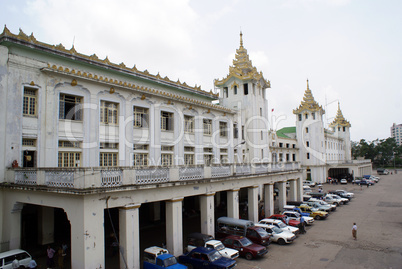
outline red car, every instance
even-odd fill
[[[276,219],[280,220],[286,224],[294,227],[298,227],[300,223],[299,221],[295,220],[289,220],[289,224],[286,223],[286,220],[287,216],[285,215],[279,214],[275,214],[268,217],[271,219]]]
[[[260,257],[264,255],[268,252],[267,247],[262,246],[258,244],[256,244],[249,240],[247,237],[235,235],[230,235],[223,239],[222,242],[226,247],[234,249],[239,251],[240,256],[244,257],[248,260],[255,258]]]

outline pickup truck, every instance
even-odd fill
[[[216,250],[224,257],[232,259],[235,259],[239,257],[239,251],[229,248],[225,247],[222,243],[221,241],[213,239],[212,235],[208,235],[200,233],[192,233],[188,235],[187,240],[187,251],[191,251],[191,250],[196,248],[197,247],[202,247],[211,248]]]
[[[173,255],[169,254],[168,250],[155,246],[147,248],[144,251],[144,255],[143,268],[146,269],[160,269],[164,268],[173,269],[187,269],[187,266],[178,263],[176,259]]]

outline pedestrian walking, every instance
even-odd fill
[[[54,268],[55,266],[54,258],[54,254],[57,252],[49,246],[51,245],[48,245],[47,252],[47,260],[46,262],[47,268]]]
[[[301,234],[305,234],[306,233],[305,226],[305,221],[302,215],[300,218],[299,229]]]
[[[357,227],[356,223],[354,223],[352,229],[352,235],[354,240],[357,240]]]

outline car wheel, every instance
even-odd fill
[[[249,252],[250,253],[246,253],[245,256],[246,259],[249,260],[253,259],[253,255]]]
[[[318,215],[316,216],[315,217],[316,220],[320,220],[322,218]]]
[[[284,239],[283,238],[279,238],[281,239],[277,239],[279,240],[277,241],[279,245],[285,245],[286,243]]]

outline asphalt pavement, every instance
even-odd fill
[[[380,182],[368,188],[350,184],[342,185],[323,184],[323,191],[341,189],[356,193],[354,199],[346,205],[339,206],[336,211],[332,212],[326,220],[316,220],[312,226],[307,227],[307,233],[301,235],[291,244],[282,246],[274,244],[270,244],[268,253],[264,258],[249,261],[242,258],[238,259],[237,269],[294,268],[328,268],[332,269],[365,268],[402,268],[402,170],[397,174],[381,175]],[[353,240],[352,233],[352,226],[355,221],[357,225],[357,240]]]

